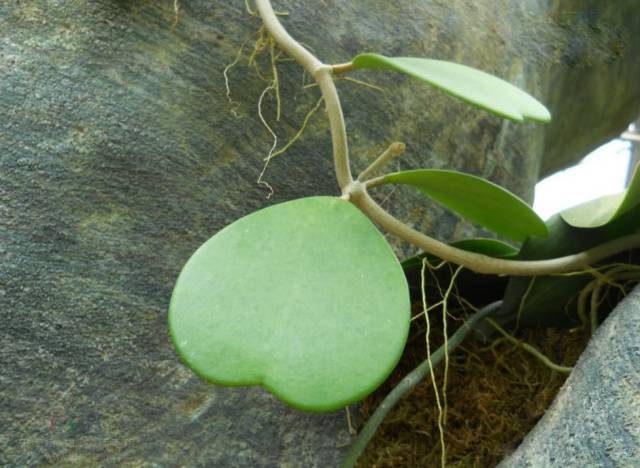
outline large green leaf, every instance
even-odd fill
[[[640,165],[636,165],[634,173],[627,189],[620,193],[601,197],[565,210],[561,214],[562,218],[571,226],[583,228],[594,228],[604,226],[610,223],[636,206],[640,204]]]
[[[175,347],[185,363],[204,379],[223,385],[261,385],[289,404],[308,411],[330,411],[362,399],[385,379],[399,359],[407,337],[410,314],[408,287],[400,265],[387,242],[368,219],[350,203],[336,197],[312,197],[280,204],[255,212],[231,224],[203,244],[188,261],[178,279],[170,302],[169,325]]]
[[[479,177],[454,171],[430,169],[422,169],[389,174],[383,178],[385,182],[412,186],[419,189],[432,199],[472,221],[496,233],[517,241],[522,241],[530,236],[547,236],[547,229],[545,224],[531,208],[522,200],[515,195],[495,184]]]
[[[546,107],[528,94],[510,83],[482,71],[460,64],[445,61],[408,57],[386,57],[382,55],[369,53],[358,55],[353,61],[354,69],[385,69],[405,73],[440,89],[471,104],[506,118],[518,121],[522,121],[527,118],[547,123],[552,118]]]

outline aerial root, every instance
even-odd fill
[[[440,439],[441,457],[441,466],[444,467],[446,460],[446,449],[444,437],[443,415],[444,413],[439,392],[435,378],[434,365],[431,358],[430,337],[431,324],[429,318],[427,301],[426,296],[426,285],[425,272],[428,262],[425,256],[422,261],[421,276],[421,292],[423,309],[426,325],[425,339],[426,343],[427,358],[431,380],[433,387],[435,399],[438,411],[438,417],[437,422]],[[445,345],[445,356],[448,355],[448,347]]]
[[[266,198],[269,199],[273,195],[274,191],[273,187],[268,182],[263,179],[270,161],[271,156],[277,145],[278,140],[277,136],[264,117],[262,111],[262,105],[265,95],[269,92],[273,90],[273,85],[268,85],[263,91],[258,102],[258,115],[263,125],[271,135],[273,139],[273,143],[257,180],[258,185],[263,186],[268,190]]]
[[[180,9],[179,0],[174,0],[173,3],[173,9],[174,13],[172,25],[171,31],[175,31],[176,28],[179,20],[180,14]]]
[[[259,120],[272,138],[272,144],[267,154],[263,159],[264,164],[256,182],[260,186],[265,187],[268,191],[266,198],[271,198],[274,193],[274,187],[264,179],[270,160],[274,157],[284,154],[302,137],[312,117],[321,107],[324,98],[318,99],[313,107],[306,113],[301,126],[282,148],[276,150],[278,143],[278,137],[274,129],[267,120],[264,113],[264,105],[266,96],[271,93],[275,101],[275,121],[280,122],[282,114],[282,105],[281,86],[278,70],[278,63],[288,60],[284,56],[282,51],[278,50],[276,43],[263,26],[253,34],[253,45],[247,59],[247,65],[253,69],[260,80],[264,81],[266,85],[259,98],[257,106]],[[227,100],[230,106],[230,112],[234,117],[239,118],[239,103],[233,99],[230,76],[232,69],[242,61],[247,44],[251,41],[251,36],[242,43],[235,56],[234,60],[224,68],[223,73]],[[268,55],[269,66],[267,71],[260,66],[258,58],[266,52]],[[248,14],[252,16],[257,15],[257,11],[252,7],[249,0],[245,0],[245,7]],[[277,15],[286,15],[288,12],[278,12]]]
[[[565,373],[569,373],[572,371],[572,367],[562,366],[554,363],[546,356],[534,347],[525,342],[518,339],[509,333],[494,320],[490,318],[485,319],[504,336],[503,337],[515,345],[525,350],[534,356],[547,367],[554,371]]]
[[[459,266],[452,272],[448,287],[444,293],[435,275],[433,275],[442,300],[431,306],[427,305],[426,284],[425,271],[429,265],[432,272],[444,266],[445,262],[432,266],[426,257],[422,259],[421,278],[421,291],[423,311],[420,315],[424,315],[426,324],[425,340],[426,342],[427,359],[437,407],[438,409],[438,418],[437,420],[440,440],[441,460],[441,466],[444,468],[446,464],[446,446],[444,437],[447,417],[447,392],[449,365],[448,322],[449,317],[448,308],[448,302],[455,284],[457,277],[464,267]],[[442,312],[444,363],[442,389],[440,393],[437,386],[435,377],[434,366],[431,357],[430,335],[431,327],[429,316],[429,311],[435,307],[441,307]]]
[[[300,128],[292,138],[281,148],[274,152],[269,156],[265,157],[265,161],[280,155],[284,153],[294,144],[301,138],[303,134],[307,127],[310,120],[313,116],[319,109],[324,101],[324,97],[320,97],[314,106],[307,113]]]
[[[628,290],[631,285],[640,281],[640,266],[631,264],[617,263],[596,269],[591,269],[586,272],[593,274],[594,279],[587,284],[578,294],[577,305],[577,310],[578,318],[584,326],[590,325],[590,330],[591,334],[595,333],[598,326],[598,313],[600,306],[609,294],[612,289],[617,289],[624,298]]]

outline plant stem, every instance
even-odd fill
[[[380,176],[364,181],[365,187],[367,189],[373,188],[387,184],[386,175],[382,175],[384,176]]]
[[[597,262],[620,252],[640,247],[640,234],[629,235],[613,240],[577,254],[547,260],[525,261],[499,259],[458,249],[425,235],[406,225],[381,208],[368,194],[364,183],[353,180],[350,169],[346,129],[340,101],[333,77],[334,66],[324,64],[287,33],[276,16],[269,0],[256,0],[257,7],[266,29],[274,38],[280,47],[286,51],[316,79],[324,97],[332,135],[334,164],[337,180],[344,198],[349,200],[357,206],[372,220],[376,222],[387,231],[435,256],[479,273],[524,276],[546,275],[581,270]],[[337,65],[337,71],[348,71],[349,67],[345,65]],[[370,184],[378,180],[383,183],[383,179],[378,178],[372,180]]]
[[[364,426],[351,446],[349,451],[341,466],[345,468],[353,467],[380,425],[390,411],[402,398],[427,376],[429,372],[430,365],[435,366],[443,360],[447,351],[443,345],[428,358],[412,371],[390,392]],[[448,352],[453,351],[464,339],[480,321],[500,308],[502,301],[497,301],[485,307],[470,317],[451,337],[448,341]]]
[[[338,74],[345,73],[353,70],[353,65],[352,61],[347,63],[340,64],[334,65],[332,66],[333,72],[333,73],[337,75]]]
[[[346,129],[340,101],[333,78],[333,67],[324,64],[288,34],[273,11],[270,0],[256,0],[257,7],[266,29],[274,38],[278,45],[288,53],[310,73],[316,80],[324,98],[326,106],[326,111],[329,119],[333,146],[334,164],[337,181],[342,191],[353,182],[350,167]]]
[[[369,176],[383,166],[393,158],[398,156],[402,154],[405,150],[405,144],[400,142],[394,142],[358,176],[357,180],[361,182],[365,181]]]
[[[423,234],[398,220],[379,206],[368,194],[363,184],[354,184],[350,199],[358,207],[372,220],[380,225],[387,231],[412,244],[442,259],[462,266],[478,273],[491,274],[505,274],[517,276],[534,276],[555,274],[586,269],[599,261],[618,253],[640,247],[640,234],[627,235],[599,245],[583,252],[553,259],[528,261],[500,259],[458,249]]]

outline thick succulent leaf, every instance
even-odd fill
[[[382,55],[369,53],[358,55],[353,61],[354,69],[385,69],[404,73],[430,84],[468,103],[501,116],[517,121],[522,121],[526,118],[543,122],[548,122],[551,116],[546,107],[524,91],[509,83],[492,75],[464,65],[445,61],[410,57],[386,57]]]
[[[437,202],[468,219],[498,234],[517,241],[522,241],[531,236],[547,236],[547,229],[545,224],[528,204],[515,195],[495,184],[479,177],[454,171],[429,169],[423,169],[389,174],[384,178],[385,182],[412,186],[420,190]]]
[[[276,205],[253,213],[226,227],[201,246],[187,262],[176,283],[170,303],[169,324],[174,344],[183,361],[205,380],[224,385],[261,385],[289,404],[308,411],[330,411],[362,399],[384,380],[399,360],[407,337],[410,314],[408,287],[401,266],[385,239],[365,216],[350,203],[336,197],[312,197]]]
[[[583,228],[594,228],[604,226],[615,220],[636,206],[640,204],[640,165],[637,165],[629,185],[625,191],[617,194],[601,197],[565,210],[561,214],[562,218],[571,226]]]

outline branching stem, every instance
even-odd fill
[[[346,129],[340,101],[332,74],[351,70],[351,64],[333,66],[324,64],[288,34],[281,24],[273,10],[269,0],[256,0],[257,7],[266,29],[274,38],[280,47],[286,51],[316,79],[324,97],[332,135],[334,164],[338,183],[343,193],[343,198],[349,200],[361,209],[371,219],[389,232],[427,252],[476,272],[488,274],[506,274],[520,276],[531,276],[555,274],[585,269],[597,262],[620,252],[640,247],[640,234],[624,236],[579,253],[548,260],[524,261],[499,259],[458,249],[425,235],[401,222],[383,209],[368,194],[366,189],[382,182],[381,178],[373,179],[367,184],[353,180],[350,169]]]
[[[358,181],[362,182],[366,180],[370,175],[374,173],[386,164],[392,159],[402,154],[405,150],[405,144],[401,142],[394,142],[358,176]]]
[[[618,253],[640,247],[640,234],[627,235],[602,244],[588,250],[575,254],[547,260],[538,260],[528,261],[500,259],[458,249],[423,234],[398,220],[378,205],[367,193],[364,184],[359,184],[351,194],[350,200],[357,206],[371,219],[380,225],[387,231],[410,243],[419,247],[423,250],[449,262],[457,264],[476,272],[487,274],[505,274],[517,276],[532,276],[547,275],[586,269],[599,261]]]
[[[345,123],[339,98],[333,78],[333,67],[324,64],[297,41],[291,37],[281,24],[272,8],[270,0],[256,0],[258,11],[268,32],[272,35],[279,46],[288,53],[312,75],[318,84],[324,98],[331,129],[336,177],[342,191],[353,182],[349,162],[349,156]]]

